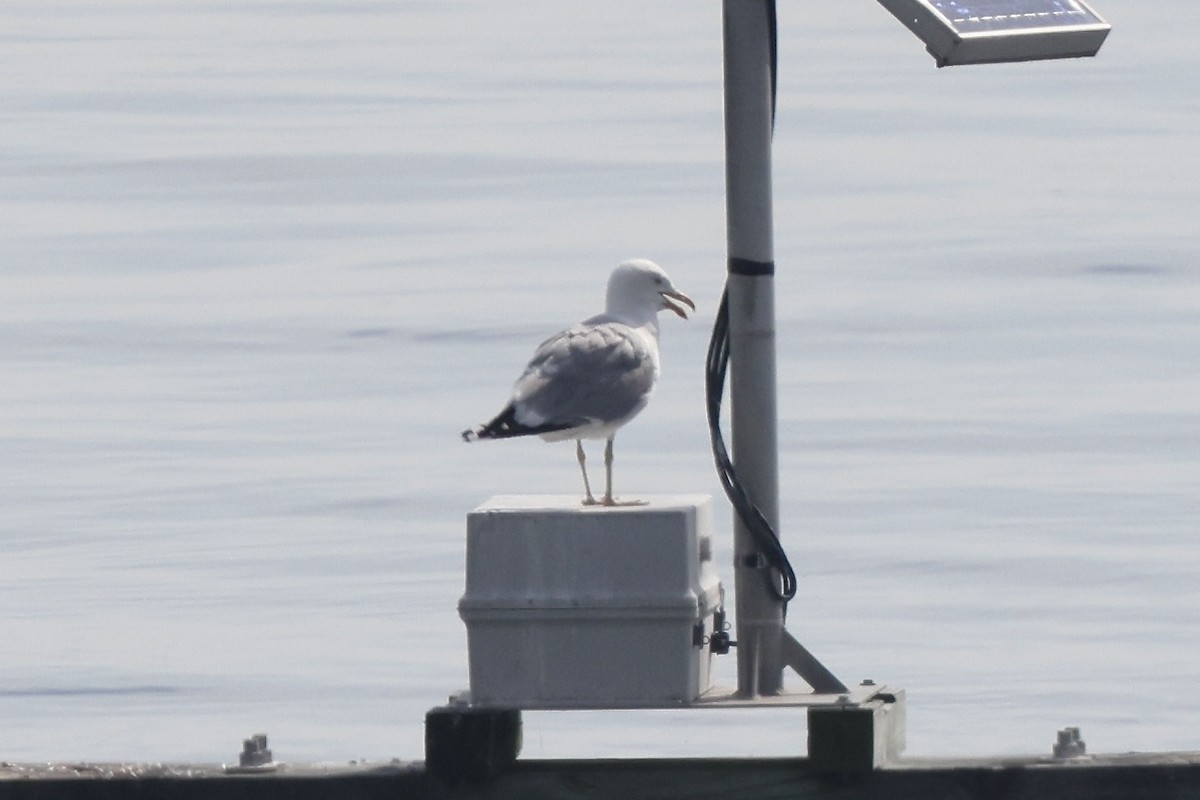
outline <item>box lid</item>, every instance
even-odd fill
[[[582,506],[576,496],[500,496],[481,505],[468,516],[466,590],[459,607],[465,611],[489,609],[669,609],[692,614],[715,607],[720,584],[712,563],[711,498],[703,495],[652,495],[645,505],[612,507]]]

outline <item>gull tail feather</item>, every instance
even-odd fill
[[[461,435],[464,442],[470,442],[482,439],[499,439],[542,434],[563,430],[574,427],[574,423],[546,423],[534,426],[525,425],[516,420],[514,405],[510,404],[489,422],[476,428],[464,430]]]

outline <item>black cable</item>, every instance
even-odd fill
[[[761,511],[751,500],[738,479],[720,428],[721,407],[730,354],[728,295],[727,288],[722,295],[706,358],[706,402],[711,444],[720,481],[739,518],[747,529],[770,569],[778,576],[777,580],[766,571],[768,585],[775,596],[785,605],[796,595],[797,585],[795,573],[774,529]],[[767,2],[768,24],[772,130],[775,121],[777,57],[777,24],[775,1]]]
[[[748,531],[769,567],[778,577],[778,581],[768,575],[767,582],[774,595],[785,604],[795,596],[797,589],[795,573],[774,529],[761,511],[752,501],[738,479],[720,428],[721,407],[730,354],[728,294],[725,290],[720,302],[706,359],[706,407],[712,448],[719,479],[739,518]]]
[[[773,133],[776,111],[776,103],[777,93],[776,89],[778,53],[777,48],[777,22],[776,5],[774,0],[769,0],[767,6],[769,41],[769,56],[771,103],[771,124]]]

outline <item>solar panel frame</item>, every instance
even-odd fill
[[[879,0],[879,2],[919,37],[939,66],[1095,56],[1112,27],[1083,0]]]

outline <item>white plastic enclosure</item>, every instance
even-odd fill
[[[466,588],[458,610],[467,627],[471,701],[476,706],[534,709],[670,707],[692,702],[710,688],[708,636],[712,633],[712,614],[720,602],[721,586],[712,562],[711,499],[706,496],[655,495],[644,506],[584,507],[577,496],[494,496],[468,515]]]

